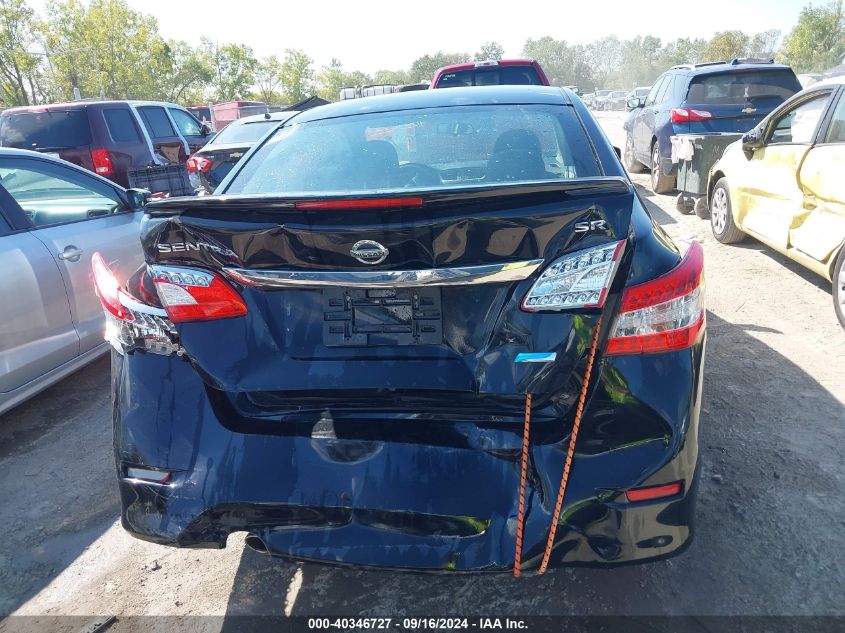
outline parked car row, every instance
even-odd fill
[[[111,180],[124,188],[135,186],[133,179],[158,166],[173,165],[184,166],[186,158],[203,146],[210,137],[210,130],[184,108],[173,103],[132,101],[77,101],[43,106],[28,106],[5,109],[0,116],[0,146],[38,151],[70,162]],[[188,193],[180,189],[177,194]]]

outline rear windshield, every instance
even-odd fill
[[[235,122],[229,125],[216,135],[212,143],[213,145],[235,143],[253,143],[257,141],[273,128],[279,125],[281,121],[275,120],[269,120],[251,123],[239,124]]]
[[[91,144],[91,133],[86,110],[80,109],[67,111],[31,112],[8,114],[0,116],[0,145],[7,147],[42,150],[72,148]]]
[[[225,193],[274,193],[278,194],[371,192],[447,188],[504,182],[562,180],[598,176],[601,172],[583,129],[570,106],[465,106],[350,116],[283,127],[262,145],[234,177]]]
[[[750,103],[769,103],[773,106],[783,102],[801,89],[800,85],[792,72],[787,70],[773,70],[769,71],[747,71],[706,75],[693,78],[688,90],[686,101],[692,104],[734,105]]]
[[[508,66],[480,68],[444,73],[438,81],[436,88],[496,85],[543,85],[534,66],[527,65],[525,66]]]

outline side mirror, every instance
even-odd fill
[[[641,98],[631,98],[626,101],[626,106],[629,111],[639,108],[643,107],[643,102]]]
[[[151,191],[144,189],[133,188],[126,191],[129,198],[130,204],[132,209],[143,209],[151,197]]]
[[[755,128],[743,135],[741,141],[742,145],[742,149],[748,159],[753,155],[754,151],[764,146],[762,130]]]
[[[200,131],[202,136],[207,136],[212,133],[210,129],[206,124],[202,124],[201,129]]]

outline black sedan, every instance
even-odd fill
[[[229,124],[198,151],[187,159],[186,166],[193,189],[203,193],[212,193],[233,167],[253,145],[272,129],[293,116],[296,112],[287,111],[246,117]]]
[[[131,280],[116,279],[101,265],[96,274],[114,345],[115,450],[125,529],[141,539],[181,547],[225,547],[229,533],[246,530],[251,548],[292,559],[437,571],[544,569],[567,564],[616,564],[677,554],[690,542],[698,466],[698,430],[705,338],[702,247],[676,244],[652,221],[612,148],[583,103],[568,90],[546,87],[501,86],[416,92],[342,102],[299,114],[265,137],[219,186],[215,196],[170,199],[148,205],[140,234],[147,264]]]

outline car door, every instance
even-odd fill
[[[9,394],[46,373],[74,359],[79,353],[79,340],[72,321],[68,299],[60,271],[49,251],[28,229],[28,223],[22,218],[17,222],[8,214],[15,211],[16,205],[0,184],[0,291],[0,297],[4,298],[0,328],[0,405],[4,399],[3,394]]]
[[[669,80],[669,74],[664,74],[653,85],[647,96],[643,107],[639,109],[633,126],[634,148],[637,159],[648,165],[651,161],[651,140],[653,133],[657,99],[662,92]]]
[[[831,114],[824,119],[815,144],[809,151],[802,164],[799,174],[799,183],[804,195],[803,209],[795,216],[789,237],[791,246],[821,262],[829,262],[845,240],[845,180],[842,176],[845,171],[845,89],[839,87],[835,96],[836,104],[832,98],[829,108]]]
[[[136,108],[152,142],[154,152],[160,155],[169,162],[183,164],[187,157],[185,143],[181,137],[176,131],[164,107],[156,105],[144,105]]]
[[[766,125],[763,147],[755,150],[746,167],[745,174],[737,185],[736,218],[742,228],[755,234],[779,248],[787,248],[794,217],[804,209],[804,193],[799,184],[798,174],[804,159],[812,147],[819,124],[830,100],[832,89],[824,89],[811,92],[777,112]]]
[[[173,107],[169,107],[168,111],[179,132],[186,141],[189,148],[189,154],[193,154],[204,146],[209,139],[209,135],[203,132],[203,125],[187,111]]]
[[[132,209],[124,191],[97,177],[55,162],[35,159],[0,157],[0,182],[32,224],[31,234],[46,246],[60,272],[68,294],[71,316],[79,338],[79,352],[84,353],[103,342],[103,313],[92,284],[90,260],[93,253],[99,251],[113,269],[126,279],[141,265],[143,260],[138,236],[141,212]]]

